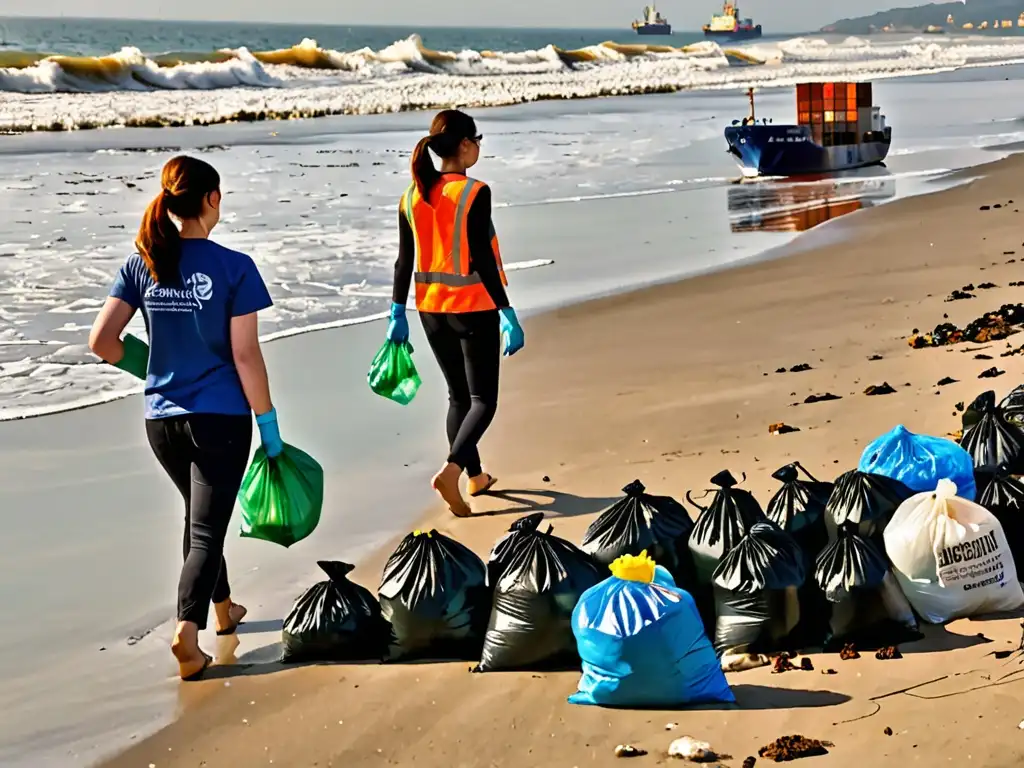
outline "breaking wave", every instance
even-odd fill
[[[281,119],[340,114],[369,114],[450,106],[475,107],[505,105],[545,99],[563,99],[744,86],[783,86],[810,79],[894,77],[975,66],[989,66],[1024,61],[1024,42],[1017,38],[984,38],[869,40],[852,37],[840,42],[803,38],[724,49],[710,41],[681,47],[607,42],[569,51],[553,45],[526,51],[439,51],[427,48],[415,34],[379,50],[367,48],[348,52],[325,49],[309,38],[290,48],[270,51],[227,49],[205,54],[173,53],[150,56],[133,47],[102,57],[75,57],[0,50],[0,90],[11,94],[0,101],[0,131],[66,130],[99,127],[195,125],[241,120]],[[217,98],[202,97],[199,92],[218,90]]]

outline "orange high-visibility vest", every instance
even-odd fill
[[[400,206],[414,233],[417,262],[415,277],[417,310],[436,313],[462,313],[497,309],[483,282],[479,274],[471,271],[470,252],[467,227],[468,215],[476,196],[485,185],[481,182],[458,174],[445,174],[430,192],[430,201],[424,200],[414,183],[402,196]],[[492,247],[502,282],[507,285],[500,255],[498,240],[492,224],[490,230]]]

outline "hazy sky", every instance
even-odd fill
[[[0,0],[0,14],[47,16],[51,15],[245,21],[314,22],[328,23],[457,26],[627,27],[632,19],[639,16],[647,0],[457,0],[253,0],[123,0]],[[791,31],[813,30],[839,18],[862,15],[895,6],[918,4],[910,0],[749,0],[740,4],[743,16],[752,16],[768,30]],[[713,12],[718,12],[722,0],[660,0],[658,7],[677,29],[698,29]]]

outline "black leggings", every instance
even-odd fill
[[[237,495],[248,461],[252,435],[252,420],[250,416],[235,416],[212,414],[192,414],[184,416],[147,420],[146,429],[150,444],[158,460],[182,494],[185,505],[185,520],[183,544],[184,563],[179,580],[177,616],[179,621],[195,622],[201,630],[206,627],[210,603],[222,602],[230,597],[227,569],[223,556],[224,542]]]
[[[419,312],[429,342],[449,387],[449,407],[446,426],[450,449],[448,461],[457,465],[473,478],[483,472],[477,445],[495,415],[497,406],[500,358],[499,314],[497,310],[450,314]]]

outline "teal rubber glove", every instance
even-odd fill
[[[123,340],[124,354],[121,360],[114,366],[143,380],[147,378],[148,370],[149,346],[132,334],[126,334]]]
[[[276,408],[272,408],[269,412],[256,416],[256,422],[259,429],[262,445],[268,458],[273,458],[279,455],[283,449],[283,442],[281,438],[278,423]]]
[[[406,317],[406,307],[403,305],[392,303],[390,313],[390,321],[387,331],[387,339],[392,342],[397,343],[402,343],[408,340],[409,336],[409,328],[408,321]]]
[[[513,355],[524,347],[525,343],[524,333],[513,308],[508,307],[500,310],[500,323],[501,335],[504,349],[503,355],[507,357]]]

